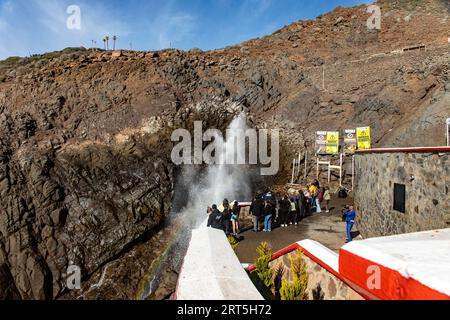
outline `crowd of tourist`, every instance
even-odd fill
[[[263,223],[263,232],[272,232],[272,222],[276,222],[282,227],[286,227],[289,225],[296,225],[305,217],[311,214],[322,212],[321,203],[325,201],[327,213],[329,210],[329,202],[332,198],[328,188],[321,188],[317,180],[309,185],[305,191],[301,190],[297,190],[285,195],[281,195],[281,199],[276,199],[270,191],[263,194],[257,194],[254,199],[250,207],[250,211],[253,221],[253,232],[260,232],[260,224]]]
[[[323,206],[327,213],[330,212],[331,193],[329,187],[321,187],[317,180],[307,186],[306,190],[296,190],[277,198],[269,189],[265,192],[256,194],[250,205],[250,214],[252,218],[253,226],[253,232],[272,232],[273,225],[276,224],[283,228],[293,225],[298,225],[302,219],[312,214],[321,213]],[[238,202],[234,201],[230,204],[227,198],[224,200],[220,206],[214,205],[208,208],[209,219],[207,226],[222,230],[228,235],[238,236],[240,233],[239,220],[241,209]],[[351,231],[354,223],[355,213],[352,207],[346,207],[342,212],[344,218],[347,223],[347,241],[352,241]]]

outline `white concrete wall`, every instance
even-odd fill
[[[253,284],[230,245],[223,231],[202,227],[192,232],[192,236],[179,278],[176,294],[177,300],[263,300],[263,298]]]

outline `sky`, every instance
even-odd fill
[[[374,2],[366,0],[126,0],[0,0],[0,59],[12,56],[26,56],[74,47],[82,46],[90,48],[94,39],[97,47],[103,48],[104,44],[102,40],[105,35],[118,37],[116,48],[121,49],[146,50],[158,50],[171,47],[186,50],[197,48],[205,50],[217,49],[269,34],[295,21],[314,18],[339,6],[349,6]],[[110,40],[110,49],[114,45]]]

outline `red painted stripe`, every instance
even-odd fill
[[[271,261],[273,261],[279,258],[296,250],[299,248],[299,245],[297,243],[290,245],[290,246],[283,249],[272,255]],[[254,264],[250,266],[247,269],[248,272],[252,272],[255,271],[256,267],[256,265]]]
[[[355,151],[356,154],[377,153],[412,153],[416,152],[425,153],[433,153],[446,152],[450,152],[450,147],[420,147],[416,148],[383,148],[377,149],[359,150]]]
[[[341,248],[339,258],[339,270],[341,275],[361,291],[363,291],[381,300],[450,300],[449,296],[427,286],[415,279],[410,278],[406,278],[396,271],[374,262],[361,257]],[[374,273],[369,273],[369,267],[377,266],[380,271],[380,287],[377,289],[372,289],[368,287],[368,279]]]

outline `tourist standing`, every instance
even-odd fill
[[[253,232],[259,232],[259,221],[264,211],[264,202],[261,195],[257,194],[250,207],[250,214],[252,215],[253,225]]]
[[[270,201],[266,201],[265,203],[264,212],[264,232],[271,232],[272,230],[272,225],[273,213],[274,209],[272,204]]]
[[[304,194],[305,198],[306,206],[306,212],[309,216],[312,212],[312,208],[311,201],[312,199],[311,194],[309,190],[309,188],[308,187]]]
[[[316,211],[317,213],[321,213],[322,212],[321,207],[321,203],[323,200],[324,193],[322,189],[317,189],[317,195],[315,200],[316,202]]]
[[[298,193],[298,200],[299,216],[299,220],[301,220],[306,217],[307,207],[306,202],[306,198],[304,193],[303,190],[299,190]]]
[[[290,199],[290,209],[289,220],[290,220],[289,224],[292,225],[294,222],[296,226],[298,224],[297,219],[298,211],[297,204],[295,200],[295,197],[291,196]]]
[[[312,183],[309,187],[309,189],[311,197],[310,201],[311,205],[311,210],[314,210],[316,213],[317,211],[317,203],[316,199],[318,194],[318,190],[316,186],[313,184]]]
[[[289,214],[291,205],[290,201],[289,201],[287,196],[283,196],[279,204],[279,215],[281,226],[282,227],[287,227],[288,225]]]
[[[331,193],[329,189],[329,187],[325,187],[324,195],[324,199],[325,203],[326,211],[328,213],[330,212],[330,208],[329,206],[331,199]]]
[[[239,226],[240,209],[241,210],[237,201],[234,201],[233,204],[231,219],[232,227],[233,231],[233,235],[236,236],[240,233]]]
[[[223,204],[222,202],[223,210],[223,221],[226,235],[228,235],[232,232],[230,232],[231,226],[231,210],[230,205],[228,199],[224,199]]]
[[[354,225],[356,216],[356,212],[355,212],[353,207],[351,206],[347,208],[349,209],[348,210],[344,210],[344,215],[347,226],[346,227],[347,239],[347,243],[353,241],[351,231]]]
[[[222,213],[218,210],[217,205],[214,204],[212,207],[212,212],[209,217],[207,225],[207,227],[212,227],[212,228],[224,231],[225,227],[224,229],[223,217]]]

